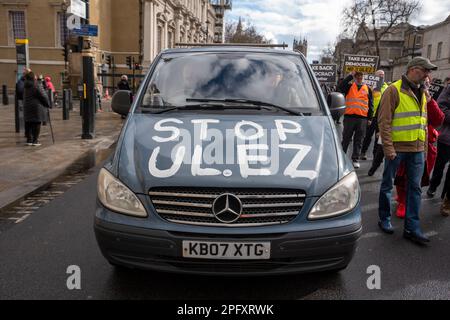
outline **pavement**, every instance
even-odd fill
[[[82,124],[78,102],[74,101],[74,110],[70,112],[69,120],[62,120],[62,108],[51,108],[50,116],[54,134],[55,141],[53,145],[50,125],[42,126],[40,140],[42,147],[32,147],[24,145],[26,141],[23,130],[20,134],[15,132],[14,105],[0,106],[0,213],[27,196],[44,188],[54,180],[63,174],[76,162],[90,153],[97,152],[109,148],[117,139],[123,123],[122,117],[110,111],[110,101],[103,102],[104,112],[97,113],[95,127],[95,138],[91,140],[81,140]]]
[[[377,206],[378,190],[381,179],[381,169],[373,178],[366,175],[370,161],[364,161],[358,173],[363,191],[362,204],[363,233],[354,257],[348,268],[338,273],[325,273],[264,277],[222,277],[183,275],[135,270],[117,270],[104,259],[96,243],[93,226],[96,203],[96,181],[101,165],[91,169],[85,179],[19,223],[13,224],[0,234],[0,257],[8,257],[0,262],[0,300],[9,299],[113,299],[190,300],[194,299],[221,300],[269,300],[365,299],[381,300],[404,299],[450,299],[450,251],[448,247],[450,240],[450,219],[439,216],[440,199],[423,200],[421,223],[425,232],[430,235],[432,242],[426,248],[416,245],[402,238],[403,221],[394,217],[393,222],[396,229],[394,235],[386,235],[379,230],[377,224]],[[70,266],[77,266],[81,269],[80,289],[70,290],[66,285],[72,272],[68,272]],[[368,271],[370,266],[378,266],[381,272],[380,289],[369,289],[367,284],[371,275]]]
[[[402,238],[403,220],[393,217],[395,232],[392,236],[381,232],[377,225],[378,196],[382,172],[381,167],[373,177],[366,175],[371,161],[361,161],[361,169],[357,170],[362,191],[361,203],[363,230],[354,258],[346,269],[338,273],[324,273],[269,277],[222,277],[181,275],[133,270],[115,269],[104,259],[96,243],[93,225],[96,206],[96,181],[102,163],[88,170],[82,178],[77,178],[70,189],[58,194],[50,189],[41,197],[50,198],[49,193],[57,195],[51,201],[27,214],[19,214],[16,219],[0,219],[0,257],[8,257],[0,262],[0,299],[150,299],[157,300],[178,299],[237,300],[356,299],[389,300],[398,299],[450,299],[450,251],[448,247],[450,240],[450,218],[444,218],[439,214],[440,198],[430,199],[423,195],[421,214],[421,224],[424,231],[431,239],[430,245],[421,247]],[[70,278],[72,265],[81,269],[80,289],[70,290],[67,285]],[[372,289],[368,287],[373,266],[380,268],[380,288]]]

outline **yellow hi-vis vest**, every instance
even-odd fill
[[[402,81],[401,79],[393,84],[399,92],[399,104],[395,110],[392,125],[392,142],[411,142],[419,140],[422,141],[426,141],[427,113],[426,109],[427,103],[425,95],[424,93],[422,97],[422,105],[420,106],[417,100],[401,91]]]
[[[381,91],[373,91],[373,101],[374,105],[373,116],[374,118],[376,115],[376,113],[380,103],[382,95],[386,89],[387,89],[388,85],[387,83],[383,83],[382,88],[381,86]]]

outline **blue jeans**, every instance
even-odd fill
[[[413,152],[409,153],[398,153],[396,158],[392,160],[385,159],[385,165],[379,197],[379,217],[381,221],[390,221],[391,217],[391,198],[394,179],[398,168],[403,160],[406,166],[407,178],[406,216],[405,219],[405,229],[412,232],[416,232],[420,231],[419,216],[421,201],[421,181],[424,171],[425,159],[424,152]]]

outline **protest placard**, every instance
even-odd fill
[[[375,73],[378,65],[379,57],[377,56],[354,55],[353,55],[344,55],[344,73],[350,73],[354,71],[366,73]]]
[[[377,76],[370,74],[365,74],[363,78],[364,83],[366,84],[374,90],[379,91],[381,91],[381,88],[384,82],[384,77]]]
[[[431,95],[434,100],[438,100],[439,96],[442,92],[444,88],[445,87],[441,84],[435,83],[431,83],[429,89],[429,91]]]
[[[337,65],[335,64],[312,64],[311,67],[317,79],[320,83],[336,83],[337,69]]]

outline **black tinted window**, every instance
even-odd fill
[[[298,57],[289,55],[253,53],[201,53],[188,55],[165,55],[156,67],[148,86],[142,104],[154,108],[162,108],[189,104],[186,99],[237,99],[256,100],[293,109],[309,109],[320,110],[318,101],[309,76],[302,62]]]

